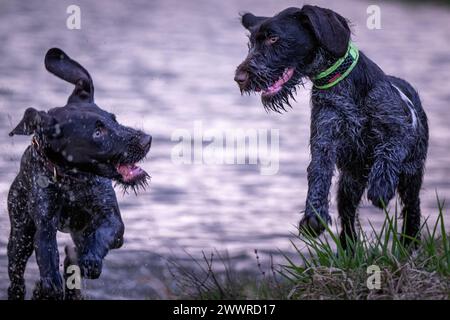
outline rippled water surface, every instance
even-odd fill
[[[288,6],[301,6],[299,1],[236,0],[222,1],[79,1],[82,14],[82,30],[69,30],[65,27],[66,9],[71,1],[16,1],[2,0],[0,7],[0,176],[0,298],[4,298],[7,285],[6,248],[9,226],[6,208],[7,191],[19,168],[19,158],[30,140],[26,137],[9,138],[7,134],[20,119],[25,108],[30,106],[43,109],[64,105],[72,86],[45,72],[43,60],[46,50],[54,46],[60,47],[86,67],[94,79],[97,105],[117,114],[118,121],[150,132],[154,138],[149,160],[142,165],[152,176],[151,188],[138,195],[118,195],[126,230],[125,247],[108,255],[102,280],[87,282],[89,296],[97,298],[140,298],[169,297],[170,284],[165,264],[168,257],[186,259],[185,250],[196,255],[202,250],[228,250],[240,267],[254,268],[254,248],[264,252],[292,251],[289,240],[303,208],[306,192],[306,168],[310,158],[308,148],[310,111],[308,89],[300,89],[294,109],[283,115],[265,113],[257,96],[241,97],[233,79],[234,70],[246,54],[246,33],[239,23],[238,13],[247,10],[262,15],[270,15]],[[450,31],[448,24],[450,13],[448,9],[428,6],[407,7],[401,4],[381,4],[382,30],[366,29],[366,9],[369,4],[364,1],[341,1],[333,5],[323,1],[315,1],[320,5],[331,7],[350,19],[354,25],[354,39],[357,45],[387,72],[406,78],[419,89],[430,123],[430,146],[422,198],[423,216],[436,216],[436,190],[442,198],[450,195],[450,129],[450,90],[446,84],[450,83]],[[169,138],[176,129],[194,130],[194,121],[201,121],[204,130],[255,129],[278,129],[280,134],[280,161],[278,175],[263,176],[256,165],[182,165],[171,162],[171,152],[176,143]],[[369,206],[365,200],[360,211],[362,225],[367,226],[368,217],[378,226],[384,215]],[[34,258],[30,262],[27,274],[29,288],[38,275]],[[331,215],[336,218],[335,196],[331,195]],[[69,238],[63,234],[60,238],[60,248]]]

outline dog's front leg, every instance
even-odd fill
[[[81,271],[82,276],[91,279],[95,279],[100,276],[102,269],[102,261],[110,249],[119,248],[123,243],[124,226],[117,209],[117,213],[115,212],[98,218],[93,221],[92,225],[81,234],[74,237],[79,253],[79,257],[78,261]]]
[[[61,276],[59,272],[59,256],[56,237],[57,229],[57,217],[55,213],[55,202],[50,200],[47,193],[39,192],[39,196],[35,197],[35,203],[31,204],[33,207],[33,216],[36,227],[34,242],[37,263],[39,267],[40,277],[33,292],[33,299],[54,299],[58,300],[63,298],[63,284]]]
[[[102,269],[102,261],[110,249],[119,248],[123,243],[124,225],[120,213],[115,194],[113,189],[101,187],[93,191],[93,197],[92,201],[93,207],[89,209],[93,215],[93,219],[89,224],[82,232],[73,234],[72,235],[76,245],[78,254],[78,263],[83,277],[95,279],[100,276]]]
[[[406,111],[400,98],[394,95],[386,94],[394,90],[389,82],[380,83],[370,91],[366,99],[367,108],[369,108],[373,114],[371,117],[371,136],[376,139],[376,143],[373,154],[373,163],[368,178],[368,184],[367,197],[374,205],[381,208],[388,205],[388,203],[394,196],[399,183],[399,178],[404,161],[408,154],[408,150],[414,150],[416,142],[415,138],[416,134],[414,126],[409,119],[412,111]]]
[[[398,185],[401,166],[407,154],[407,151],[399,138],[394,138],[393,141],[389,141],[377,147],[374,153],[374,161],[368,179],[368,186],[367,197],[374,205],[380,208],[387,206],[389,201],[394,197]]]
[[[337,115],[332,108],[313,107],[311,118],[311,136],[310,141],[311,155],[312,159],[307,170],[308,190],[304,216],[300,222],[300,232],[306,232],[312,235],[318,235],[324,231],[325,227],[324,223],[330,223],[330,219],[328,211],[328,197],[336,160],[336,145],[335,136]]]

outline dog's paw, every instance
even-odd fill
[[[378,165],[374,165],[371,172],[369,176],[368,185],[367,196],[368,200],[372,202],[375,206],[382,209],[387,206],[389,202],[395,195],[396,190],[398,185],[398,175],[395,170],[390,170],[384,166]]]
[[[367,192],[367,196],[368,200],[372,202],[373,205],[381,209],[386,208],[390,200],[394,197],[395,193],[395,187],[390,186],[386,184],[383,185],[385,186],[381,186],[377,184],[376,186],[372,185],[370,185]]]
[[[315,214],[307,214],[305,213],[299,224],[299,234],[302,235],[307,235],[316,237],[318,236],[325,231],[326,227],[325,223],[329,223],[328,222],[327,220],[320,220],[318,216]]]
[[[23,284],[11,284],[11,285],[8,289],[8,300],[24,300],[25,296],[25,285]]]
[[[99,278],[102,271],[102,259],[99,258],[91,254],[86,254],[88,255],[83,255],[79,260],[79,265],[81,272],[82,277],[84,277],[90,279],[95,279]]]
[[[46,278],[42,278],[37,282],[33,292],[32,300],[63,300],[64,296],[62,285],[62,280],[56,281]]]

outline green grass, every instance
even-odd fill
[[[397,208],[392,216],[385,209],[385,220],[378,231],[371,223],[369,232],[359,230],[358,236],[359,241],[350,244],[351,250],[345,251],[339,238],[327,225],[325,235],[317,238],[307,234],[300,237],[292,243],[300,262],[295,262],[285,255],[287,262],[279,272],[294,286],[288,297],[295,299],[424,299],[450,299],[450,246],[448,234],[445,228],[443,203],[438,200],[438,216],[436,222],[430,227],[426,220],[421,227],[421,240],[409,238],[417,248],[405,247],[401,239],[403,235],[399,231],[401,223]],[[381,288],[370,290],[367,285],[368,274],[366,269],[372,265],[379,267],[381,278]],[[299,247],[304,244],[304,248]]]
[[[380,228],[376,228],[369,223],[369,231],[358,230],[358,241],[350,243],[351,250],[344,250],[337,234],[328,225],[324,235],[316,237],[306,234],[295,236],[292,242],[295,255],[282,253],[285,258],[285,264],[275,266],[272,260],[263,267],[258,252],[255,251],[255,272],[242,272],[235,269],[229,257],[218,252],[208,255],[204,253],[202,259],[191,258],[196,267],[184,267],[172,261],[170,269],[178,287],[177,295],[183,298],[200,299],[387,299],[450,299],[450,238],[445,227],[444,214],[444,204],[438,200],[438,216],[436,222],[431,225],[426,221],[421,225],[421,239],[410,239],[414,246],[405,247],[402,241],[401,226],[402,220],[399,216],[397,206],[392,214],[385,209],[385,219]],[[367,282],[370,275],[366,269],[371,266],[379,267],[380,283],[379,288],[369,289]]]

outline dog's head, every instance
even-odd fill
[[[247,12],[242,17],[242,25],[250,32],[249,39],[249,52],[247,57],[236,69],[235,80],[238,84],[242,93],[260,92],[263,105],[267,108],[276,111],[285,110],[285,105],[289,105],[289,97],[293,98],[297,85],[302,84],[302,78],[314,76],[315,72],[321,72],[320,68],[327,68],[327,65],[317,65],[317,55],[324,55],[332,63],[339,58],[345,55],[350,38],[350,30],[346,19],[333,11],[315,6],[306,5],[301,8],[288,8],[272,17],[259,17]]]
[[[45,59],[45,64],[48,71],[69,82],[75,84],[75,88],[64,107],[53,108],[47,112],[28,108],[19,124],[11,131],[10,135],[35,135],[47,157],[56,164],[65,168],[70,168],[112,179],[122,184],[126,187],[138,187],[146,184],[149,175],[135,164],[144,158],[150,149],[151,137],[143,132],[119,124],[115,115],[100,108],[94,102],[94,89],[92,80],[88,72],[75,61],[71,59],[60,49],[49,49]]]

